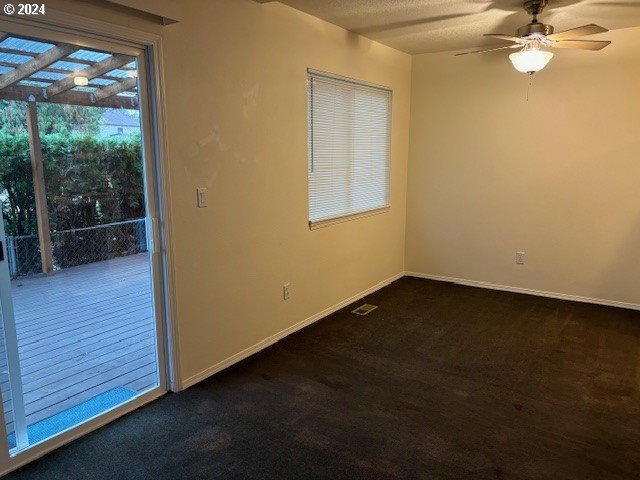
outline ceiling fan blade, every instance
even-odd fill
[[[494,48],[480,50],[467,52],[460,53],[453,55],[456,56],[466,55],[470,54],[483,53],[506,49],[521,48],[522,46],[523,45],[515,44],[517,45],[512,45]]]
[[[560,41],[561,40],[567,40],[595,34],[607,32],[608,30],[605,28],[594,24],[590,24],[579,27],[561,32],[555,33],[547,36],[548,39]]]
[[[518,43],[522,40],[518,37],[504,34],[484,34],[485,37],[491,37],[509,41],[518,42]]]
[[[552,46],[554,48],[560,48],[577,49],[597,51],[603,49],[611,43],[610,41],[598,41],[576,40],[568,40],[564,41],[559,41]]]

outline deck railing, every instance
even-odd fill
[[[54,270],[58,270],[71,267],[139,253],[147,251],[147,244],[145,219],[143,218],[83,228],[51,232],[51,236],[54,264]],[[7,236],[7,250],[10,271],[12,278],[40,273],[42,272],[38,235]]]

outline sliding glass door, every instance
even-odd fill
[[[75,435],[88,425],[120,413],[166,392],[162,311],[164,305],[155,163],[152,154],[152,120],[148,104],[145,56],[143,50],[49,31],[19,28],[0,21],[0,243],[0,379],[5,433],[0,444],[10,465],[14,458],[27,458],[41,446]]]
[[[17,346],[17,335],[15,326],[8,259],[8,255],[3,216],[0,211],[0,353],[0,383],[3,406],[4,423],[6,430],[6,436],[2,439],[7,442],[6,448],[11,451],[28,446],[26,419],[22,389],[22,377],[20,369],[20,362],[15,360],[19,358]]]

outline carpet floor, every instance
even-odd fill
[[[149,480],[204,479],[496,479],[611,480],[640,478],[640,312],[482,289],[406,277],[362,300],[380,307],[366,316],[353,315],[350,306],[287,338],[252,357],[183,392],[166,396],[28,465],[6,478],[14,480],[89,479]]]

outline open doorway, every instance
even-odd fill
[[[163,284],[158,246],[158,213],[156,177],[150,144],[150,115],[146,108],[144,52],[122,47],[106,48],[104,42],[94,49],[89,38],[76,43],[49,35],[29,35],[0,31],[0,240],[3,248],[0,263],[0,311],[2,318],[0,349],[0,383],[8,452],[15,456],[126,404],[165,392],[166,386],[162,347],[164,342],[161,315]]]

